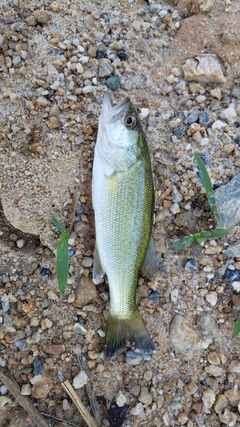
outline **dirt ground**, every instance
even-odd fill
[[[173,241],[186,234],[186,212],[198,212],[198,229],[207,230],[214,226],[214,219],[207,204],[194,157],[194,151],[199,152],[204,160],[215,188],[226,184],[239,173],[240,117],[240,4],[238,0],[172,0],[154,3],[141,0],[100,0],[81,2],[75,0],[41,1],[1,0],[0,5],[0,298],[0,369],[8,369],[20,387],[21,391],[44,416],[48,425],[53,427],[86,425],[61,385],[67,379],[78,382],[76,391],[86,406],[91,410],[85,385],[87,377],[97,397],[104,396],[108,406],[115,401],[121,409],[111,419],[103,409],[100,425],[120,427],[122,418],[124,426],[240,427],[240,335],[232,339],[232,333],[239,314],[240,255],[230,259],[224,252],[230,243],[240,238],[239,225],[224,238],[204,241],[202,260],[195,260],[188,247],[177,253],[170,248]],[[150,282],[140,274],[137,296],[139,310],[157,348],[150,359],[127,351],[112,360],[104,361],[104,335],[109,296],[107,282],[95,287],[91,280],[94,245],[94,216],[91,200],[91,180],[93,156],[103,92],[110,89],[114,104],[129,96],[140,114],[149,145],[155,186],[155,210],[153,232],[160,260],[158,278]],[[56,280],[55,250],[59,236],[53,224],[53,214],[71,230],[69,242],[70,266],[65,298],[61,300]],[[33,427],[37,425],[26,414],[4,384],[0,382],[0,426]],[[184,65],[189,58],[213,57],[222,74],[220,81],[186,80]],[[86,358],[86,365],[81,366],[82,355]],[[128,404],[128,414],[122,414]],[[215,75],[212,69],[204,72]]]

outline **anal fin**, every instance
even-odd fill
[[[152,235],[151,237],[147,253],[142,268],[141,266],[141,271],[151,280],[155,278],[157,274],[159,261],[154,241]]]
[[[94,284],[96,284],[96,285],[101,283],[105,273],[102,267],[98,249],[98,248],[96,243],[94,254],[94,259],[93,270],[92,275]]]

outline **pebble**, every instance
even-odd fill
[[[192,269],[196,269],[197,267],[196,261],[193,259],[189,259],[191,260],[188,260],[184,267],[185,271],[191,271]]]
[[[130,365],[136,365],[140,364],[143,360],[143,355],[140,353],[129,350],[126,354],[126,363]]]
[[[151,394],[146,387],[141,387],[141,389],[140,393],[138,397],[138,400],[145,405],[149,406],[152,402],[152,396]]]
[[[234,107],[234,104],[230,104],[228,108],[222,111],[220,114],[221,119],[226,120],[229,122],[234,122],[237,118],[237,114]]]
[[[45,320],[44,318],[41,322],[41,326],[42,330],[48,329],[51,328],[53,323],[52,322],[50,319],[45,318]]]
[[[41,24],[46,24],[49,20],[50,22],[51,17],[49,13],[43,10],[40,10],[35,13],[36,20]]]
[[[202,110],[199,115],[199,123],[204,126],[206,126],[210,119],[210,116],[208,111],[204,110]]]
[[[31,395],[32,389],[30,384],[23,384],[21,387],[21,395]]]
[[[232,284],[233,289],[238,292],[240,292],[240,281],[233,281]]]
[[[205,372],[206,372],[214,377],[218,377],[224,374],[224,369],[220,367],[214,365],[210,365],[205,367]]]
[[[231,284],[235,281],[240,281],[240,270],[234,269],[236,270],[226,270],[225,274],[224,275],[225,279],[226,278],[229,285],[233,285]]]
[[[76,298],[73,304],[74,304],[75,307],[81,308],[88,305],[88,304],[97,302],[99,301],[99,297],[97,292],[96,287],[90,278],[84,276],[80,278],[78,286],[76,290]]]
[[[181,138],[185,135],[187,134],[187,127],[182,125],[181,125],[177,127],[176,127],[173,132],[176,137],[180,139]]]
[[[33,373],[34,375],[38,375],[42,374],[42,370],[43,370],[41,362],[37,360],[34,360],[33,365]]]
[[[19,249],[23,248],[25,244],[25,240],[24,239],[20,239],[16,241],[16,244]]]
[[[120,86],[120,78],[117,76],[110,76],[112,77],[108,77],[106,81],[106,86],[111,89],[113,90],[117,90]]]
[[[88,379],[86,372],[84,370],[80,370],[77,375],[73,378],[73,387],[76,389],[82,388],[87,383]]]
[[[104,58],[100,60],[98,75],[100,78],[105,77],[106,77],[112,74],[113,70],[112,64],[110,60],[106,58]]]
[[[149,115],[150,111],[148,108],[141,108],[139,115],[140,119],[143,120]]]
[[[221,100],[222,95],[221,93],[221,89],[219,88],[215,88],[211,90],[210,93],[211,95],[219,100]]]
[[[178,299],[178,289],[176,288],[172,290],[171,293],[171,302],[176,303]]]
[[[210,292],[205,296],[206,301],[212,306],[215,306],[216,305],[218,300],[218,296],[216,292],[214,291]]]
[[[140,416],[144,415],[144,408],[142,403],[137,403],[139,404],[135,404],[137,405],[131,409],[130,413],[134,416]]]
[[[45,348],[45,352],[49,354],[55,355],[56,356],[61,354],[65,352],[65,345],[63,344],[51,344],[53,345],[49,345]]]
[[[240,101],[240,86],[238,85],[233,85],[232,89],[231,90],[232,96],[233,96],[239,99]]]
[[[177,313],[173,318],[170,326],[170,330],[169,337],[172,344],[175,349],[182,353],[191,350],[196,343],[197,335],[195,331],[191,322],[182,316]]]
[[[128,387],[129,393],[130,393],[135,396],[138,396],[140,392],[140,386],[132,382],[131,381],[128,385]]]
[[[216,352],[210,352],[207,357],[208,362],[211,364],[215,365],[219,365],[220,363],[220,359]]]
[[[75,323],[73,329],[74,332],[81,335],[85,335],[87,334],[87,330],[80,324],[79,323]]]
[[[222,394],[220,394],[216,396],[216,399],[214,405],[214,409],[216,413],[221,413],[226,406],[228,405],[228,401],[226,397]]]
[[[223,127],[227,126],[227,123],[224,122],[220,120],[216,120],[212,125],[212,129],[215,130],[219,130]]]
[[[83,267],[88,268],[92,267],[93,263],[93,259],[91,257],[87,257],[83,259],[82,265]]]
[[[37,399],[42,399],[46,397],[49,393],[51,390],[53,386],[53,382],[51,378],[47,373],[43,373],[40,380],[33,384],[32,391],[31,390],[32,397],[33,397]]]
[[[214,391],[210,389],[206,389],[208,390],[204,390],[202,398],[203,403],[205,407],[210,409],[213,405],[215,401],[216,396],[215,395]]]
[[[230,411],[226,408],[225,407],[224,413],[220,413],[219,415],[220,421],[230,427],[234,426],[236,423],[237,419],[237,415]]]
[[[190,113],[187,119],[188,124],[191,124],[197,122],[199,115],[200,114],[196,111],[194,111]]]
[[[236,359],[234,361],[233,359],[230,363],[228,368],[229,372],[238,373],[240,373],[240,360]]]
[[[232,404],[230,405],[237,406],[240,400],[240,394],[238,390],[234,389],[231,389],[227,390],[224,394],[230,402]]]
[[[117,394],[115,398],[116,403],[119,407],[123,407],[124,406],[126,402],[126,398],[124,394],[123,394],[121,390],[117,393]]]
[[[183,66],[184,76],[185,81],[194,81],[206,83],[224,83],[226,79],[223,74],[221,69],[221,65],[218,59],[215,55],[200,55],[193,58],[188,59]]]
[[[148,298],[154,305],[158,303],[159,301],[159,299],[160,295],[158,291],[153,291],[149,294]]]
[[[170,210],[174,215],[180,212],[180,208],[178,203],[173,203],[170,208]]]
[[[233,178],[225,185],[223,185],[216,189],[213,194],[216,202],[218,213],[219,211],[220,220],[217,227],[229,230],[240,222],[240,174],[238,174]]]

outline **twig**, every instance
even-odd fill
[[[101,417],[99,405],[96,398],[95,394],[93,390],[92,383],[89,381],[87,381],[86,386],[86,390],[90,403],[94,417],[97,423],[100,424],[101,420],[102,417]],[[86,359],[84,355],[83,354],[78,357],[79,363],[82,369],[86,371],[88,367],[87,366]]]
[[[79,426],[70,422],[66,420],[64,420],[60,418],[49,414],[43,411],[40,411],[40,413],[44,415],[44,416],[60,422],[61,423],[67,424],[72,427],[79,427]]]
[[[82,417],[86,423],[88,427],[99,427],[98,425],[88,411],[75,391],[68,380],[65,381],[65,382],[61,384],[64,389],[70,397],[76,406]]]
[[[7,24],[12,24],[18,22],[23,22],[23,20],[18,18],[16,19],[7,18],[3,17],[0,16],[0,22]]]
[[[21,396],[20,388],[16,382],[11,376],[9,372],[5,369],[4,368],[0,368],[0,379],[5,385],[10,392],[15,398],[19,404],[19,405],[23,407],[24,409],[28,414],[31,419],[37,426],[38,427],[49,427],[48,423],[47,423],[43,417],[37,410],[30,401],[29,399],[22,395]]]

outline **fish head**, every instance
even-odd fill
[[[99,123],[97,143],[101,155],[109,165],[113,166],[115,171],[125,170],[132,166],[138,159],[141,153],[141,139],[144,135],[139,117],[130,99],[127,98],[117,105],[113,107],[109,93],[105,93]]]

